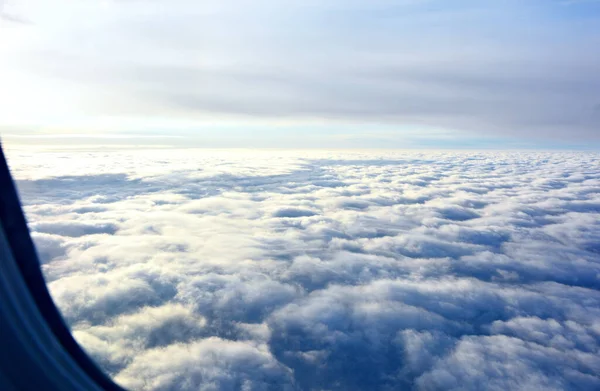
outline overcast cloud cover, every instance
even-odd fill
[[[9,160],[19,187],[50,289],[77,339],[107,372],[124,386],[141,390],[600,390],[600,157],[597,153],[471,152],[401,152],[219,151],[189,150],[134,150],[46,152],[10,151]]]
[[[406,148],[410,139],[422,146],[447,146],[450,139],[465,144],[500,143],[528,142],[581,145],[600,144],[600,1],[539,0],[480,1],[476,0],[290,0],[233,0],[211,1],[179,0],[81,0],[76,2],[65,0],[1,0],[0,5],[0,131],[15,136],[68,132],[77,134],[118,133],[177,135],[189,137],[199,146],[275,146],[350,147],[381,146]],[[326,130],[316,127],[325,123],[330,127]]]

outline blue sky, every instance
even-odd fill
[[[95,137],[110,140],[206,147],[443,148],[542,148],[595,149],[600,144],[600,1],[455,1],[423,0],[331,1],[301,0],[282,3],[271,0],[206,2],[189,0],[165,1],[42,1],[5,1],[0,2],[0,117],[0,134],[14,142],[95,142]]]

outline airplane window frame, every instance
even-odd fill
[[[72,391],[92,390],[125,391],[96,365],[75,340],[52,299],[45,282],[35,247],[31,237],[16,188],[0,141],[0,334],[2,335],[3,351],[0,355],[0,389],[7,391],[29,389]]]

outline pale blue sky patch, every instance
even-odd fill
[[[492,144],[499,148],[520,145],[599,147],[600,143],[600,25],[600,2],[528,1],[511,0],[499,2],[422,0],[332,1],[223,1],[216,4],[186,0],[170,1],[41,1],[12,1],[2,3],[0,26],[0,129],[3,134],[62,133],[83,134],[112,133],[181,136],[195,143],[217,146],[270,146],[304,145],[312,147],[394,146],[474,147]]]

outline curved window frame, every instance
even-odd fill
[[[0,142],[0,334],[2,338],[2,351],[0,355],[0,389],[7,391],[18,390],[78,391],[91,390],[125,391],[103,372],[76,342],[49,293],[18,196],[15,184],[11,176],[4,152]]]

